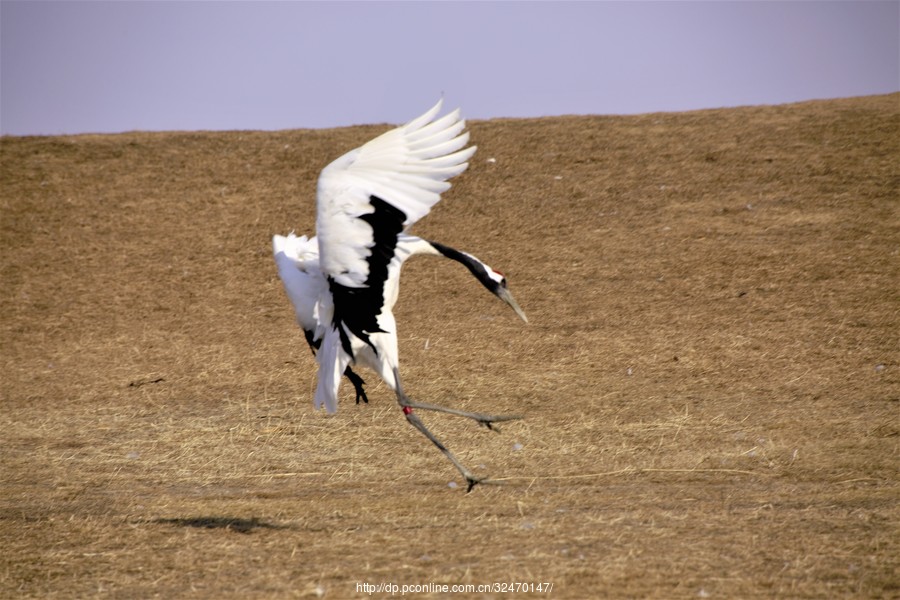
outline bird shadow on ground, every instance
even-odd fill
[[[273,524],[254,518],[249,519],[226,517],[205,516],[203,517],[181,518],[167,518],[155,519],[151,521],[152,523],[172,525],[182,527],[188,527],[204,529],[224,529],[246,534],[258,529],[264,529],[277,530],[290,529],[290,526]]]

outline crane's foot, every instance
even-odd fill
[[[467,484],[467,493],[471,492],[474,487],[478,484],[489,485],[504,485],[506,482],[494,480],[487,477],[476,477],[470,473],[466,478]]]
[[[364,403],[368,404],[368,399],[364,389],[365,381],[348,366],[345,371],[344,374],[351,382],[354,386],[356,394],[356,404],[360,404],[360,398]]]

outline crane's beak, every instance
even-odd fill
[[[498,297],[508,304],[525,323],[529,323],[527,317],[512,295],[506,287],[499,287],[497,293]]]

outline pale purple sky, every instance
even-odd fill
[[[461,106],[466,118],[521,117],[573,114],[622,114],[775,103],[887,93],[900,90],[900,1],[804,2],[250,2],[60,2],[1,0],[0,5],[0,133],[16,135],[149,130],[191,130],[319,128],[366,123],[401,123],[424,111],[443,94],[449,106]]]

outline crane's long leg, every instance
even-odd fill
[[[403,397],[406,403],[400,402],[402,406],[410,408],[415,408],[456,415],[472,419],[485,426],[489,429],[494,429],[493,424],[500,422],[523,419],[522,415],[489,415],[444,407],[432,404],[412,401],[402,390],[398,369],[394,367],[394,375],[397,387],[398,398]]]
[[[485,478],[481,478],[476,476],[464,466],[446,446],[432,434],[411,408],[404,406],[403,408],[407,421],[417,429],[431,441],[453,464],[463,476],[466,480],[468,485],[467,490],[468,494],[477,483],[485,482]]]
[[[493,483],[484,477],[478,477],[468,470],[442,442],[436,438],[413,411],[414,407],[426,410],[432,410],[471,418],[490,428],[492,423],[500,421],[519,419],[519,416],[493,416],[456,410],[429,404],[413,402],[405,393],[400,382],[399,371],[395,367],[394,372],[398,402],[401,406],[408,422],[429,439],[454,465],[467,481],[467,493],[471,491],[477,483]]]
[[[523,418],[521,415],[487,415],[479,413],[469,412],[440,406],[427,403],[415,402],[410,400],[407,406],[410,408],[416,408],[424,410],[428,410],[460,416],[472,419],[490,429],[495,430],[493,424],[504,421],[519,420]]]

